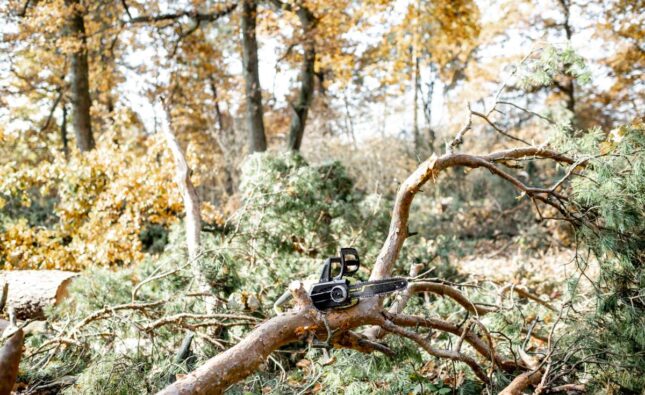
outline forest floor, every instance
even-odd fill
[[[461,272],[477,280],[504,281],[516,283],[521,282],[525,285],[529,285],[533,282],[545,279],[567,279],[575,270],[575,251],[567,248],[550,249],[538,254],[531,254],[524,250],[509,245],[504,251],[494,251],[490,254],[490,248],[477,248],[475,252],[455,261],[456,268]]]

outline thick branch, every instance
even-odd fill
[[[410,284],[409,288],[412,293],[427,292],[431,292],[443,296],[447,296],[454,300],[468,311],[479,316],[496,311],[496,308],[476,305],[458,290],[448,285],[430,282],[415,282]]]
[[[437,176],[441,171],[451,167],[468,167],[472,168],[485,167],[495,174],[500,176],[510,182],[519,189],[526,192],[529,188],[518,180],[499,169],[494,165],[494,161],[506,159],[516,159],[530,157],[548,158],[558,162],[574,163],[574,160],[556,152],[538,147],[523,147],[496,152],[482,156],[463,154],[455,154],[449,153],[439,157],[433,156],[421,164],[412,175],[407,178],[399,188],[393,210],[388,236],[378,256],[369,280],[376,280],[388,277],[398,257],[401,247],[408,236],[407,232],[410,206],[416,194],[427,181]],[[548,204],[556,204],[541,196],[536,197]],[[558,209],[563,209],[558,205]]]
[[[366,300],[351,308],[344,310],[331,311],[323,315],[315,309],[303,288],[291,289],[298,308],[297,312],[290,312],[276,316],[258,326],[238,344],[226,351],[212,358],[199,368],[166,388],[159,394],[220,394],[232,384],[254,372],[268,357],[271,353],[284,345],[312,336],[324,341],[329,339],[330,334],[339,331],[348,331],[359,326],[376,324],[382,320],[379,305],[371,300]]]
[[[198,369],[172,384],[158,394],[221,394],[227,387],[252,373],[263,363],[274,350],[284,345],[299,339],[304,334],[297,329],[309,327],[313,322],[305,311],[295,314],[286,314],[277,316],[262,324],[248,335],[238,344],[208,361]]]
[[[519,395],[523,394],[525,389],[529,386],[538,384],[540,382],[542,375],[542,371],[536,371],[532,370],[524,373],[516,377],[504,390],[499,393],[499,395]]]

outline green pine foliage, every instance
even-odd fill
[[[594,383],[602,392],[608,387],[615,387],[636,393],[645,391],[645,332],[645,278],[643,271],[645,256],[645,157],[643,153],[645,146],[645,125],[639,121],[616,129],[607,135],[597,130],[590,131],[581,138],[564,142],[569,147],[576,148],[583,158],[590,158],[583,176],[576,178],[572,183],[573,195],[580,212],[585,214],[587,223],[579,229],[580,250],[587,252],[579,255],[579,265],[583,271],[597,262],[599,269],[598,277],[592,279],[595,292],[595,307],[580,316],[580,321],[586,324],[582,329],[585,356],[594,355],[588,363]],[[577,298],[584,298],[576,285],[572,290]]]

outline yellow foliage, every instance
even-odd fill
[[[0,260],[9,269],[56,269],[79,270],[92,264],[107,266],[128,265],[138,262],[144,257],[139,233],[149,224],[168,226],[178,220],[183,211],[183,204],[173,180],[174,163],[160,136],[143,136],[127,135],[111,131],[98,138],[97,149],[83,155],[74,151],[67,162],[60,153],[52,152],[48,159],[37,163],[6,161],[0,167],[0,193],[3,197],[4,204],[43,205],[42,201],[54,201],[52,210],[42,214],[51,221],[42,224],[24,217],[7,216],[0,231]],[[212,205],[204,204],[205,221],[222,223],[222,216]],[[15,138],[12,144],[21,145],[25,142]]]

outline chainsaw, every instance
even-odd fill
[[[330,257],[324,263],[319,282],[312,285],[309,291],[309,295],[315,307],[320,310],[339,308],[345,308],[355,305],[361,299],[377,296],[405,289],[408,283],[406,278],[392,278],[363,282],[355,282],[344,276],[356,273],[360,267],[360,260],[356,248],[341,248],[339,257]]]

